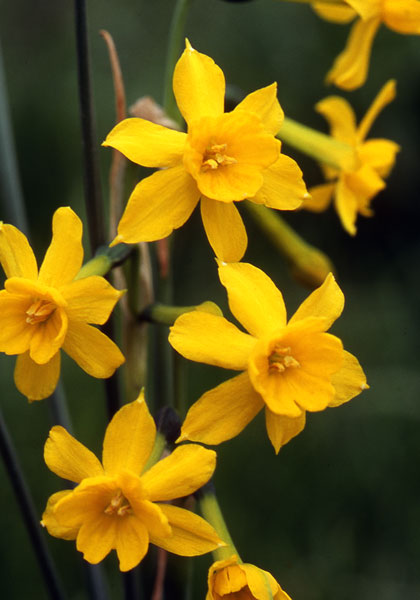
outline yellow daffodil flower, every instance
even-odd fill
[[[347,23],[358,17],[353,25],[345,48],[335,61],[332,68],[327,75],[327,82],[332,83],[343,89],[352,90],[361,86],[366,81],[368,70],[372,45],[374,38],[379,27],[382,23],[392,30],[404,34],[420,34],[420,0],[345,0],[348,6],[334,5],[327,2],[315,2],[313,6],[316,12],[324,19],[338,23]]]
[[[132,118],[122,121],[110,132],[103,145],[115,148],[132,161],[147,167],[157,167],[162,169],[141,181],[133,191],[118,227],[118,234],[113,244],[120,242],[131,243],[156,240],[166,237],[175,229],[183,225],[201,199],[201,214],[206,234],[215,253],[219,258],[229,262],[241,260],[247,246],[247,236],[241,217],[234,203],[245,199],[274,208],[284,210],[296,209],[307,194],[300,169],[292,159],[280,153],[280,143],[275,137],[282,123],[283,113],[276,96],[276,83],[249,94],[232,112],[224,113],[225,80],[223,73],[210,57],[195,51],[187,41],[185,49],[174,70],[173,87],[178,106],[188,125],[188,133],[171,130],[140,118]]]
[[[237,556],[234,555],[229,558],[224,560],[216,561],[210,568],[208,576],[208,592],[205,600],[290,600],[289,596],[280,586],[271,574],[251,564],[244,563],[240,563]]]
[[[216,458],[215,452],[194,444],[180,446],[170,455],[144,470],[154,446],[156,427],[141,393],[137,400],[126,405],[117,412],[106,429],[101,465],[96,456],[60,426],[53,427],[45,446],[44,456],[47,466],[59,476],[79,484],[72,490],[67,490],[51,495],[41,522],[53,536],[66,539],[75,539],[78,550],[83,553],[85,560],[93,564],[100,563],[113,548],[117,552],[121,571],[130,570],[140,562],[148,551],[149,542],[176,554],[191,556],[203,554],[224,545],[212,527],[202,518],[188,510],[169,504],[171,500],[189,495],[206,483],[212,475],[215,468]]]
[[[343,164],[340,171],[324,165],[324,173],[329,182],[310,188],[311,197],[306,200],[301,207],[317,212],[325,210],[334,196],[335,206],[343,227],[350,235],[355,235],[357,214],[369,217],[373,214],[370,205],[371,200],[386,186],[384,179],[388,176],[394,165],[396,155],[400,148],[395,142],[385,139],[365,139],[374,121],[379,113],[395,96],[395,81],[390,79],[381,90],[358,126],[353,109],[345,99],[335,96],[328,97],[316,104],[316,110],[324,116],[329,123],[332,137],[354,148],[354,160]]]
[[[170,332],[169,341],[178,352],[188,359],[243,372],[204,394],[189,410],[178,441],[187,439],[215,445],[235,436],[265,407],[267,433],[276,451],[304,428],[306,411],[320,411],[329,406],[337,406],[351,399],[367,387],[365,376],[356,358],[344,350],[341,341],[336,337],[326,332],[341,313],[344,305],[344,297],[333,276],[329,275],[323,284],[308,297],[288,322],[282,295],[270,278],[258,268],[246,263],[222,263],[219,267],[219,276],[228,293],[230,310],[249,333],[243,332],[223,317],[197,311],[183,314],[177,319]]]
[[[122,293],[111,286],[103,277],[93,276],[75,280],[83,262],[82,223],[75,213],[68,207],[61,207],[55,213],[53,219],[53,238],[38,273],[36,259],[25,235],[12,225],[0,224],[0,261],[6,274],[5,289],[0,292],[0,351],[10,355],[18,355],[14,375],[17,388],[31,401],[46,398],[55,390],[60,373],[60,349],[64,350],[81,368],[94,377],[107,378],[124,362],[124,357],[116,345],[97,328],[89,324],[104,324]]]

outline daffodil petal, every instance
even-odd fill
[[[383,4],[382,0],[345,0],[362,18],[364,20],[370,19],[374,17],[379,17],[381,13],[381,4]]]
[[[30,358],[38,364],[44,364],[50,361],[62,346],[67,332],[68,324],[68,318],[64,309],[57,307],[54,312],[45,322],[33,325],[34,329],[29,348]]]
[[[267,433],[277,455],[282,446],[283,446],[304,429],[306,421],[306,413],[302,412],[298,417],[292,418],[274,413],[266,406],[265,413],[265,417]]]
[[[279,587],[277,583],[271,574],[249,563],[240,564],[240,568],[245,572],[246,576],[247,584],[252,595],[252,597],[258,600],[270,600],[274,599]]]
[[[102,145],[110,146],[124,154],[131,161],[146,167],[172,167],[182,162],[182,157],[186,139],[186,133],[173,130],[140,118],[130,118],[122,121],[113,128]]]
[[[188,444],[177,448],[168,456],[159,461],[143,474],[141,480],[151,501],[160,502],[183,497],[194,492],[205,484],[213,474],[216,464],[216,453],[195,444]]]
[[[256,194],[251,200],[268,207],[280,210],[294,210],[300,206],[302,202],[308,195],[307,189],[302,177],[302,171],[294,160],[284,154],[280,154],[278,160],[271,166],[263,172],[263,184]]]
[[[248,112],[252,112],[258,115],[267,131],[275,136],[278,132],[284,119],[284,114],[277,98],[277,83],[272,84],[257,90],[249,94],[235,107],[234,111],[243,110]]]
[[[345,143],[354,144],[356,137],[356,116],[349,102],[343,98],[338,96],[330,96],[318,102],[315,106],[315,110],[321,114],[327,121],[329,125],[331,134],[336,139]]]
[[[144,399],[144,395],[142,392],[136,400],[124,406],[116,413],[107,427],[103,444],[103,463],[105,471],[109,474],[114,474],[126,470],[139,475],[147,461],[153,448],[156,432],[155,424]]]
[[[193,178],[180,166],[157,172],[141,181],[134,189],[118,227],[118,235],[113,244],[122,241],[128,243],[136,243],[142,241],[154,241],[168,236],[173,230],[182,226],[191,214],[198,202],[200,193]]]
[[[200,205],[203,224],[210,244],[218,258],[227,262],[240,261],[246,250],[248,241],[245,227],[239,212],[233,202],[229,203],[221,202],[204,197],[202,197]]]
[[[254,336],[259,337],[286,325],[286,310],[282,295],[271,279],[261,270],[248,263],[236,263],[226,264],[220,263],[219,268],[219,277],[222,284],[227,290],[230,310],[242,325]]]
[[[344,307],[344,296],[332,273],[329,273],[323,284],[309,295],[303,302],[291,318],[289,322],[291,324],[302,319],[309,317],[322,317],[326,319],[326,329],[328,329],[340,315]]]
[[[61,207],[55,211],[52,224],[53,234],[51,243],[47,251],[39,272],[39,282],[49,286],[58,287],[70,282],[74,279],[81,267],[83,259],[82,232],[82,222],[70,207]]]
[[[123,572],[129,571],[138,565],[147,553],[149,545],[149,533],[145,525],[138,518],[123,518],[116,528],[116,539],[115,546],[119,561],[120,570]]]
[[[335,206],[342,225],[347,232],[351,235],[356,235],[356,221],[358,209],[357,197],[349,186],[345,177],[341,177],[337,182],[335,196]]]
[[[57,519],[54,510],[54,508],[58,501],[72,493],[72,490],[64,490],[52,494],[48,500],[46,508],[42,516],[41,526],[46,527],[49,534],[55,537],[68,540],[75,540],[79,529],[78,527],[69,527],[61,525]]]
[[[374,18],[364,21],[360,19],[353,25],[345,48],[335,61],[332,68],[327,75],[327,83],[333,83],[344,90],[353,90],[363,85],[366,80],[368,69],[371,49],[374,37],[380,25],[380,18]]]
[[[105,509],[115,493],[117,489],[115,480],[112,479],[102,474],[102,475],[85,479],[67,495],[57,502],[54,509],[57,520],[62,526],[73,528],[80,528],[82,524],[96,519],[98,515],[103,516],[109,521],[115,520],[104,513]]]
[[[34,329],[26,321],[26,311],[29,307],[30,301],[28,298],[17,295],[11,294],[6,290],[0,291],[0,351],[10,355],[25,353],[29,348]]]
[[[241,331],[223,317],[208,313],[197,311],[185,313],[178,318],[170,329],[169,342],[181,355],[191,360],[235,370],[242,370],[246,368],[248,357],[255,344],[255,338]]]
[[[76,543],[77,550],[83,553],[84,560],[92,564],[97,564],[103,560],[116,545],[118,528],[119,524],[116,519],[110,518],[104,513],[100,513],[91,516],[90,519],[85,521],[81,526],[78,533]],[[147,530],[144,529],[147,535]]]
[[[331,22],[345,24],[350,22],[356,15],[354,9],[349,6],[344,6],[338,5],[336,6],[333,4],[320,1],[318,2],[314,2],[312,5],[313,10],[322,18]]]
[[[218,444],[234,437],[240,433],[258,413],[264,405],[262,398],[254,389],[251,384],[247,373],[243,373],[230,379],[204,394],[189,410],[181,430],[181,435],[178,441],[187,440],[197,441],[208,444]]]
[[[370,139],[363,143],[358,149],[358,154],[363,164],[367,164],[378,173],[381,178],[387,178],[395,163],[396,155],[400,150],[400,146],[391,140],[383,139]]]
[[[104,475],[104,471],[100,462],[96,456],[82,444],[79,442],[61,426],[55,426],[49,431],[49,436],[44,447],[44,459],[49,469],[57,475],[62,478],[79,484],[84,478],[93,477]]]
[[[396,93],[396,80],[389,80],[381,89],[358,126],[357,131],[357,138],[359,142],[364,140],[377,117],[384,107],[395,99]]]
[[[174,506],[167,504],[158,504],[162,511],[167,517],[172,530],[172,534],[166,537],[150,536],[150,541],[154,544],[170,552],[183,556],[194,556],[204,554],[224,545],[213,528],[202,518],[190,511]]]
[[[385,0],[383,8],[383,19],[386,25],[391,29],[399,33],[408,34],[420,34],[420,5],[418,0]]]
[[[344,363],[340,370],[332,376],[332,383],[335,389],[335,397],[330,401],[329,406],[338,406],[348,401],[356,396],[369,387],[366,381],[366,377],[356,357],[344,350]]]
[[[306,199],[304,201],[302,205],[303,209],[318,213],[318,212],[322,212],[327,209],[332,199],[336,184],[334,183],[325,183],[310,188],[309,191],[310,196]]]
[[[113,341],[96,328],[85,323],[78,323],[73,321],[69,323],[67,334],[62,347],[69,356],[85,371],[91,376],[99,378],[106,378],[111,376],[114,372],[125,360],[121,352]]]
[[[95,324],[102,324],[106,322],[116,303],[125,292],[115,289],[105,278],[98,276],[91,276],[78,280],[74,281],[67,285],[60,287],[60,291],[67,303],[66,311],[70,320],[90,323]]]
[[[29,357],[29,352],[25,352],[24,354],[20,354],[17,358],[14,374],[14,378],[17,389],[31,401],[41,400],[50,396],[56,388],[60,373],[60,352],[58,352],[52,357],[50,361],[44,364],[37,364]]]
[[[27,239],[25,235],[12,225],[5,224],[0,221],[0,262],[7,277],[20,277],[35,280],[38,275],[38,269],[36,259]]]
[[[222,71],[211,58],[195,50],[187,40],[185,50],[176,64],[173,77],[173,90],[180,111],[187,123],[205,116],[218,116],[224,112],[225,79]]]

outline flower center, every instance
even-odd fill
[[[293,368],[300,367],[300,363],[291,355],[291,347],[281,347],[277,343],[268,358],[269,367],[268,365],[269,373],[280,373],[285,372],[286,368],[293,367]]]
[[[227,148],[227,144],[222,144],[210,143],[207,147],[204,153],[203,157],[203,161],[201,167],[201,171],[205,172],[216,169],[220,166],[227,166],[231,164],[235,164],[237,162],[236,159],[225,154]]]
[[[40,299],[35,299],[31,306],[27,309],[26,314],[27,316],[25,321],[29,324],[35,324],[46,321],[53,313],[56,309],[56,305],[48,300]]]
[[[132,510],[131,506],[126,498],[123,494],[121,490],[117,490],[110,502],[108,506],[104,510],[105,514],[110,515],[116,515],[120,517],[123,517],[129,514],[132,514]]]

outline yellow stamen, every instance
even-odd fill
[[[26,313],[27,314],[26,321],[29,324],[34,324],[46,321],[52,314],[56,310],[56,305],[53,303],[43,299],[36,299],[27,310]]]
[[[203,162],[200,170],[205,171],[217,169],[220,166],[225,166],[237,163],[236,159],[225,154],[227,148],[227,144],[211,144],[207,147],[203,158]]]
[[[268,358],[269,368],[269,372],[281,373],[285,371],[289,367],[294,367],[292,368],[300,367],[300,363],[291,355],[291,347],[283,347],[276,345],[273,351]]]
[[[132,513],[132,509],[128,501],[122,493],[121,490],[117,490],[111,501],[108,506],[104,509],[105,514],[112,515],[116,515],[122,517]]]

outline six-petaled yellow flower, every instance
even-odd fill
[[[20,392],[32,400],[38,400],[48,397],[56,387],[60,371],[60,348],[78,363],[81,368],[94,377],[107,378],[124,362],[124,357],[116,345],[92,324],[104,324],[122,293],[111,286],[103,277],[93,276],[75,280],[83,262],[82,231],[82,222],[69,207],[61,207],[55,213],[53,219],[53,238],[38,273],[36,259],[25,235],[12,225],[0,224],[0,261],[6,274],[5,289],[0,292],[0,351],[10,355],[18,355],[15,370],[15,383]]]
[[[349,234],[354,235],[356,231],[356,219],[358,214],[368,217],[373,214],[370,205],[371,201],[386,185],[384,179],[388,176],[394,165],[396,155],[400,148],[395,142],[385,139],[365,139],[374,121],[379,113],[395,96],[395,80],[390,80],[381,90],[357,127],[353,109],[345,99],[335,96],[328,97],[318,103],[315,108],[328,120],[333,138],[354,148],[353,159],[344,163],[339,171],[325,165],[323,169],[326,177],[330,182],[310,188],[311,197],[304,201],[303,208],[317,212],[325,210],[333,198],[337,212],[343,226]]]
[[[206,393],[191,407],[183,424],[179,441],[187,439],[215,445],[236,436],[264,406],[268,435],[276,451],[304,428],[306,411],[320,411],[329,406],[337,406],[359,394],[366,386],[365,376],[356,358],[344,350],[341,341],[327,331],[341,313],[344,305],[344,297],[333,276],[329,275],[323,284],[308,297],[288,322],[282,295],[270,278],[258,268],[246,263],[223,264],[219,265],[219,276],[228,293],[230,310],[249,333],[245,333],[223,317],[196,311],[180,315],[171,329],[169,340],[173,347],[188,359],[243,372]]]
[[[107,427],[103,445],[102,465],[96,456],[60,426],[53,427],[45,446],[44,457],[49,468],[59,476],[79,484],[72,490],[67,490],[51,495],[42,522],[52,536],[67,539],[76,539],[77,548],[88,562],[95,564],[104,559],[112,549],[116,550],[122,572],[130,570],[140,562],[148,551],[149,542],[176,554],[191,556],[203,554],[224,545],[212,527],[202,518],[188,510],[169,504],[171,500],[189,495],[206,483],[213,474],[216,461],[215,452],[194,444],[184,445],[146,470],[144,470],[153,448],[156,434],[154,421],[141,394],[137,400],[120,409]]]
[[[174,72],[173,87],[178,106],[188,125],[188,133],[171,130],[139,118],[126,119],[119,124],[110,133],[103,144],[117,149],[132,161],[147,167],[158,167],[162,169],[139,183],[133,191],[118,227],[118,234],[113,243],[121,242],[132,243],[161,239],[185,223],[200,200],[201,214],[206,234],[215,253],[220,259],[230,262],[241,260],[247,246],[247,236],[242,220],[234,203],[245,199],[277,209],[287,210],[296,209],[307,195],[301,172],[295,161],[280,153],[280,142],[275,137],[282,123],[283,113],[276,96],[276,83],[249,94],[232,112],[224,113],[225,78],[222,71],[211,58],[194,50],[188,42]]]
[[[224,560],[216,561],[210,568],[208,576],[208,592],[205,600],[290,600],[289,595],[283,591],[279,584],[270,573],[259,568],[254,565],[246,563],[240,563],[237,556],[234,555],[229,558]]]
[[[335,61],[332,68],[327,75],[327,81],[347,90],[353,90],[363,85],[366,80],[369,66],[370,56],[373,41],[379,27],[382,23],[392,30],[405,34],[420,34],[420,0],[345,0],[347,5],[335,5],[329,2],[315,2],[314,7],[317,13],[322,17],[330,21],[338,23],[347,23],[358,17],[353,25],[345,48]]]

